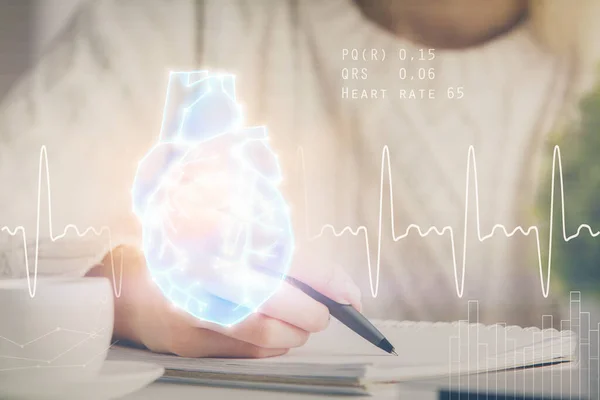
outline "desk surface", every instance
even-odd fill
[[[305,400],[322,399],[328,396],[322,395],[254,390],[221,388],[182,384],[163,383],[159,382],[151,385],[144,389],[124,398],[123,400],[162,400],[166,399],[189,400],[209,399],[228,400],[240,399],[247,400]],[[335,396],[335,398],[340,400],[347,399],[354,400],[363,399],[398,399],[397,388],[390,388],[389,392],[379,394],[375,397],[369,396]]]
[[[598,399],[597,384],[597,380],[589,378],[588,371],[577,368],[555,367],[538,368],[467,376],[461,377],[433,379],[405,384],[388,386],[385,390],[378,392],[373,396],[357,397],[335,397],[339,399],[347,398],[352,399],[393,399],[408,398],[416,400],[428,400],[437,399],[437,388],[450,386],[454,387],[478,389],[485,392],[487,387],[488,392],[504,391],[508,393],[518,392],[527,394],[550,395],[565,398],[583,398]],[[157,382],[144,389],[125,398],[125,400],[148,400],[174,398],[178,400],[195,399],[210,399],[229,400],[233,399],[254,400],[277,400],[281,399],[292,400],[300,400],[321,399],[326,396],[297,393],[221,388],[182,384],[163,383]],[[592,396],[587,395],[591,392]]]

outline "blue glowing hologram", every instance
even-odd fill
[[[231,326],[245,319],[278,290],[282,280],[257,271],[256,266],[285,276],[290,266],[294,244],[289,208],[279,189],[282,173],[277,157],[270,147],[266,127],[243,127],[243,117],[235,96],[235,77],[225,74],[211,74],[207,71],[174,72],[170,74],[160,138],[139,163],[132,189],[133,211],[141,222],[144,254],[150,274],[162,292],[174,305],[201,320]]]

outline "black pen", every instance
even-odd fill
[[[308,285],[292,277],[280,274],[269,269],[254,267],[258,270],[272,276],[277,276],[284,279],[288,283],[297,288],[318,302],[326,306],[329,310],[330,314],[347,327],[368,341],[386,352],[397,356],[394,347],[376,327],[372,323],[350,304],[342,304],[335,301],[320,293]]]

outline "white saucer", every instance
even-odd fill
[[[70,400],[74,399],[99,400],[116,399],[136,391],[140,389],[159,378],[164,372],[164,368],[154,364],[129,361],[105,361],[98,375],[85,380],[73,382],[59,382],[55,381],[37,382],[33,381],[28,385],[16,384],[12,385],[8,382],[4,382],[0,387],[0,398],[38,400]]]

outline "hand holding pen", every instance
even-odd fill
[[[318,291],[304,282],[290,276],[280,276],[286,282],[299,289],[313,299],[326,306],[331,315],[351,330],[375,346],[386,352],[397,356],[394,346],[384,336],[366,317],[361,314],[359,309],[349,304],[335,300]],[[259,269],[264,273],[270,275],[280,275],[266,269]]]
[[[153,351],[175,354],[188,357],[268,357],[286,353],[289,349],[301,346],[306,342],[310,334],[324,330],[329,323],[330,311],[327,306],[312,298],[293,284],[283,283],[278,291],[256,312],[240,323],[230,328],[202,322],[175,308],[165,298],[149,276],[144,263],[144,258],[136,248],[122,247],[113,252],[115,266],[123,265],[122,283],[116,280],[121,295],[114,298],[115,315],[114,339],[129,341],[146,347]],[[361,309],[359,289],[341,267],[326,263],[320,264],[312,263],[297,263],[289,270],[289,275],[341,304],[350,304],[356,311]],[[102,264],[92,269],[87,275],[107,277],[114,285],[111,256],[107,255]]]

